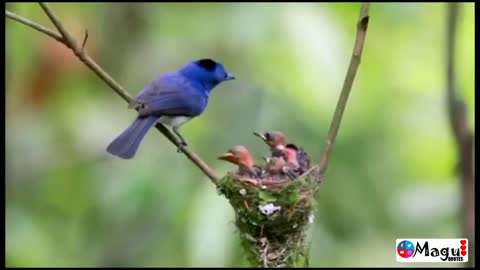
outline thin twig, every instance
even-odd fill
[[[82,51],[84,50],[86,43],[88,39],[88,29],[85,29],[85,33],[84,38],[82,44],[82,48],[81,46]]]
[[[265,247],[262,253],[263,260],[263,264],[264,268],[269,268],[268,263],[268,249],[269,247],[268,240],[265,245]]]
[[[39,4],[49,18],[63,37],[65,41],[65,45],[70,46],[72,47],[70,47],[75,53],[79,53],[78,47],[76,46],[76,42],[75,40],[70,34],[63,26],[63,25],[60,21],[54,14],[52,10],[48,7],[48,5],[42,2],[39,2]]]
[[[51,9],[44,3],[40,3],[40,5],[55,26],[61,34],[60,35],[45,27],[6,10],[6,17],[7,17],[24,24],[53,38],[71,49],[78,58],[88,67],[102,80],[121,97],[128,103],[130,103],[132,99],[128,93],[124,90],[122,86],[118,83],[106,72],[82,49],[78,46],[75,40],[65,28],[61,22]],[[212,169],[194,152],[184,147],[180,147],[181,151],[216,185],[219,179],[220,179],[216,172]],[[179,142],[165,126],[158,123],[156,127],[165,137],[177,147],[180,145]]]
[[[473,133],[468,126],[466,112],[466,106],[462,99],[456,93],[455,54],[455,46],[458,16],[458,3],[448,3],[447,17],[446,50],[446,100],[448,108],[449,121],[457,147],[458,155],[458,163],[460,170],[461,179],[463,194],[463,232],[469,241],[469,253],[474,254],[473,250],[474,246],[475,211],[474,206],[474,179],[473,156]],[[468,266],[474,266],[474,256],[469,256]]]
[[[50,29],[31,21],[27,19],[16,14],[6,10],[6,17],[7,17],[21,23],[30,27],[42,33],[47,35],[56,40],[59,42],[64,43],[62,36]]]
[[[369,20],[369,3],[364,1],[361,5],[359,18],[357,24],[357,31],[355,43],[349,66],[342,89],[327,136],[327,144],[320,160],[320,173],[324,174],[327,169],[330,155],[340,126],[341,121],[346,105],[360,62],[365,39],[367,29]]]

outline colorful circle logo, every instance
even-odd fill
[[[400,256],[404,258],[408,258],[412,256],[413,255],[415,251],[415,247],[413,243],[409,241],[405,240],[401,242],[400,242],[397,247],[397,252]]]

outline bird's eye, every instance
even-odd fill
[[[287,144],[286,147],[291,149],[298,150],[298,147],[296,145],[292,144]]]
[[[268,141],[269,139],[270,141],[271,137],[270,133],[265,133],[265,137]]]

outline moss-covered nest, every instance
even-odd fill
[[[288,179],[277,181],[264,181],[242,177],[230,172],[218,182],[218,191],[227,198],[235,211],[235,224],[239,231],[241,242],[251,265],[261,267],[296,267],[308,266],[308,252],[309,246],[306,242],[306,232],[313,219],[315,203],[314,197],[321,182],[321,177],[318,167],[313,167],[295,180]]]

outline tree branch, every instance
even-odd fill
[[[320,173],[324,174],[327,170],[329,159],[340,125],[341,121],[346,105],[360,62],[367,30],[369,19],[369,3],[364,1],[361,5],[359,18],[357,24],[357,31],[355,43],[352,56],[342,89],[328,133],[327,138],[327,145],[323,153],[319,163]]]
[[[37,23],[33,22],[14,13],[6,11],[6,17],[14,20],[30,27],[53,38],[59,42],[70,48],[79,59],[114,91],[127,102],[130,102],[132,99],[128,93],[106,72],[88,55],[84,49],[78,46],[76,41],[72,36],[65,28],[61,22],[51,9],[44,3],[39,3],[42,8],[60,33],[60,35],[49,29]],[[181,150],[216,186],[219,179],[220,179],[216,172],[212,169],[194,152],[184,147],[180,147]],[[178,147],[180,146],[179,142],[164,125],[157,123],[156,127],[168,140]]]
[[[64,43],[63,38],[63,37],[52,30],[45,27],[29,20],[9,11],[6,10],[6,17],[7,17],[21,23],[30,27],[38,31],[51,37],[59,42]]]
[[[475,213],[474,204],[474,188],[473,153],[473,133],[468,127],[465,102],[457,95],[456,90],[455,57],[455,46],[458,15],[458,3],[448,3],[447,18],[446,49],[446,100],[448,108],[449,121],[457,147],[458,157],[458,163],[460,170],[461,179],[463,194],[463,233],[469,240],[469,253],[474,254],[473,250],[474,244]],[[469,266],[474,266],[474,256],[469,256]]]
[[[70,34],[63,26],[59,19],[58,19],[50,8],[45,3],[39,2],[39,4],[49,18],[55,26],[62,36],[64,40],[64,44],[74,51],[74,52],[77,56],[82,52],[78,46],[77,45],[75,40]]]

